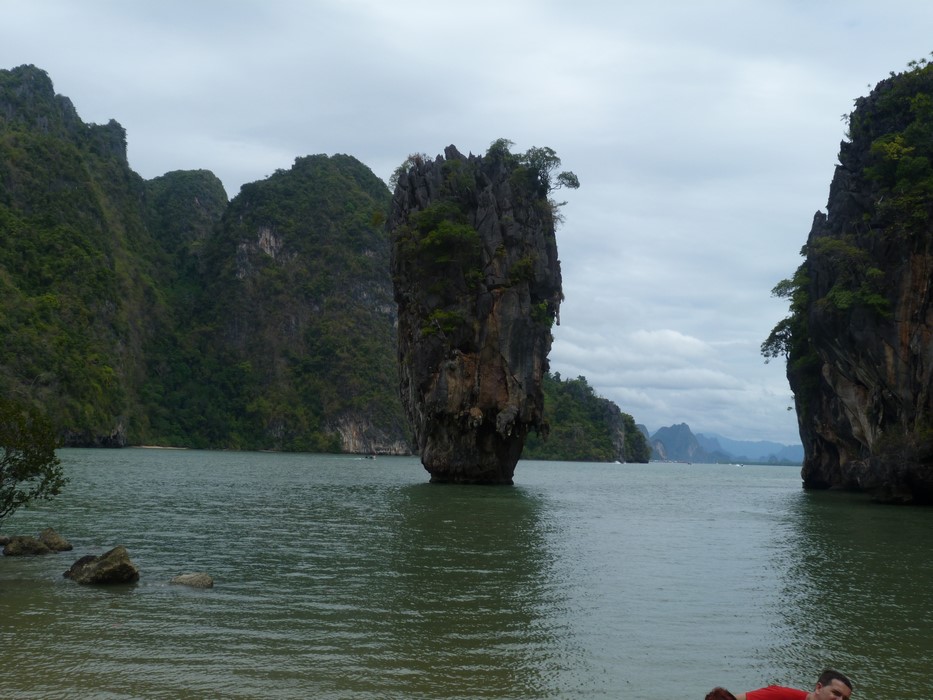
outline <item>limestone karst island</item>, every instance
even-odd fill
[[[816,213],[803,253],[806,258],[791,278],[779,283],[774,293],[790,300],[790,316],[779,322],[761,348],[767,357],[786,356],[788,380],[792,389],[805,455],[802,475],[805,488],[838,488],[868,491],[881,501],[933,504],[933,425],[931,383],[933,376],[933,248],[933,66],[924,62],[878,83],[868,96],[859,98],[848,120],[848,139],[842,143],[825,213]]]
[[[555,157],[518,159],[500,142],[484,158],[463,156],[451,145],[437,161],[418,159],[398,179],[389,220],[393,244],[392,269],[399,312],[399,352],[402,400],[411,422],[420,456],[433,481],[510,483],[528,431],[543,424],[542,383],[552,339],[551,330],[562,299],[561,278],[554,227],[555,205],[547,198],[552,186],[549,164]]]
[[[580,379],[567,380],[548,372],[548,352],[562,297],[552,188],[577,184],[548,147],[515,154],[502,138],[481,155],[464,155],[451,145],[440,155],[408,157],[389,187],[352,155],[298,156],[291,168],[244,186],[230,202],[218,178],[206,170],[176,171],[145,181],[128,166],[125,132],[118,122],[85,124],[69,98],[55,94],[50,76],[33,65],[0,72],[0,395],[43,411],[63,445],[74,446],[148,445],[378,454],[418,454],[434,481],[510,483],[518,457],[647,462],[653,451],[646,430]],[[855,103],[825,209],[814,217],[801,266],[773,290],[789,301],[789,312],[761,346],[765,357],[785,359],[804,448],[802,482],[806,488],[862,490],[885,502],[933,503],[933,422],[931,418],[931,280],[933,276],[933,67],[921,62],[884,80]]]

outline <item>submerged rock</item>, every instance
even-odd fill
[[[400,173],[387,226],[392,236],[392,274],[399,315],[398,340],[401,395],[422,461],[433,482],[510,483],[529,430],[543,428],[543,398],[541,385],[552,340],[551,330],[562,300],[561,275],[554,228],[556,205],[548,199],[550,187],[546,176],[504,149],[492,150],[485,157],[465,156],[451,146],[433,161],[411,158],[409,171]]]
[[[139,578],[139,570],[131,561],[125,547],[121,545],[114,548],[105,553],[98,556],[89,555],[79,559],[63,575],[81,584],[121,584],[137,582]]]
[[[209,574],[202,572],[188,573],[178,575],[169,580],[169,584],[184,585],[199,588],[209,588],[213,587],[213,579]]]

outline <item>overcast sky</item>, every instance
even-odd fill
[[[580,190],[568,192],[558,240],[565,296],[550,365],[565,378],[580,376],[650,430],[686,421],[695,432],[718,433],[730,438],[800,442],[782,361],[765,365],[758,348],[788,307],[769,295],[773,285],[796,270],[814,212],[824,208],[845,124],[841,118],[876,82],[933,51],[933,3],[922,0],[712,0],[708,1],[548,0],[267,0],[247,1],[0,0],[0,69],[31,63],[48,72],[58,93],[70,97],[84,122],[117,121],[127,130],[129,165],[146,179],[179,169],[210,169],[234,197],[241,185],[290,167],[298,155],[344,153],[355,156],[385,180],[411,152],[438,154],[451,143],[464,152],[482,153],[498,137],[515,141],[514,151],[550,145],[581,181]]]

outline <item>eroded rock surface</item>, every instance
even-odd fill
[[[58,552],[69,551],[73,550],[73,545],[52,528],[44,528],[39,534],[39,540],[47,546],[50,550]]]
[[[933,69],[915,69],[880,82],[868,97],[859,98],[850,119],[851,141],[843,142],[825,213],[816,213],[805,250],[807,255],[789,290],[792,314],[768,341],[788,351],[788,378],[794,393],[805,457],[802,473],[805,488],[839,488],[865,490],[884,502],[933,503],[933,431],[931,382],[933,371],[933,133]]]
[[[4,556],[30,556],[50,553],[54,551],[38,538],[31,536],[12,536],[7,541],[3,549]]]
[[[140,574],[139,569],[133,564],[125,547],[121,545],[114,548],[105,553],[98,556],[90,555],[78,559],[63,575],[80,584],[118,584],[133,583],[138,581]]]
[[[551,329],[562,299],[561,276],[554,230],[554,208],[545,186],[507,153],[466,157],[452,146],[434,160],[415,159],[410,169],[400,175],[387,225],[392,235],[392,272],[399,319],[400,390],[423,464],[434,482],[510,483],[528,431],[542,426],[543,401],[541,385],[552,340]]]

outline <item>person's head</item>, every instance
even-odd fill
[[[818,680],[813,695],[813,700],[849,700],[853,690],[851,681],[843,674],[831,669],[828,669],[823,671]]]
[[[706,695],[705,700],[736,700],[735,696],[731,692],[721,687],[716,687]]]

